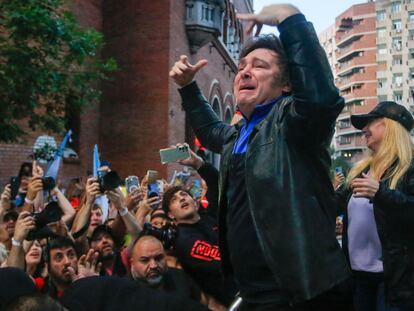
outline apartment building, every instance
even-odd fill
[[[351,162],[357,161],[366,147],[365,140],[360,131],[351,126],[350,115],[369,112],[377,103],[377,97],[376,90],[377,86],[376,77],[377,66],[376,57],[376,21],[375,2],[369,2],[355,5],[351,7],[336,18],[335,26],[336,58],[335,70],[336,74],[336,84],[345,100],[345,106],[337,121],[335,141],[335,148],[337,156],[342,156]]]
[[[378,65],[377,76],[378,83],[377,88],[378,101],[392,100],[407,107],[412,112],[414,112],[414,104],[413,100],[414,88],[414,0],[408,0],[393,1],[389,0],[376,0],[376,7],[377,52],[377,61]]]

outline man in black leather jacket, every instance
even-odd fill
[[[207,60],[200,60],[193,66],[185,55],[170,70],[170,75],[180,88],[184,108],[196,134],[204,146],[213,151],[221,153],[219,214],[220,248],[224,273],[234,273],[244,302],[241,310],[339,310],[341,306],[337,306],[331,299],[330,291],[349,278],[350,274],[345,258],[335,238],[335,207],[333,191],[329,176],[330,157],[327,150],[334,130],[334,122],[345,104],[335,88],[329,65],[312,26],[295,6],[284,4],[267,6],[257,15],[238,15],[240,19],[252,21],[250,31],[256,23],[259,30],[263,24],[279,26],[280,40],[274,36],[262,36],[246,45],[240,55],[239,70],[234,82],[234,93],[237,104],[245,119],[235,126],[226,125],[218,119],[193,80],[195,73],[207,64]]]

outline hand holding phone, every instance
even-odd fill
[[[175,147],[163,149],[160,150],[161,163],[164,164],[174,162],[181,160],[186,159],[190,157],[190,154],[188,145],[181,145]]]

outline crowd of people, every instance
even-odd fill
[[[64,191],[57,186],[45,191],[43,168],[35,162],[23,164],[17,178],[19,182],[17,193],[12,196],[12,184],[7,184],[1,195],[0,216],[0,238],[2,250],[0,260],[2,267],[14,267],[20,269],[33,279],[38,292],[46,294],[58,301],[69,303],[66,293],[74,281],[88,277],[117,277],[134,282],[137,286],[155,289],[186,298],[184,305],[207,306],[213,310],[223,310],[231,301],[236,293],[234,283],[222,281],[220,270],[220,254],[218,250],[218,234],[215,216],[217,208],[215,202],[217,198],[218,172],[215,167],[205,162],[202,157],[190,150],[191,157],[180,161],[189,171],[180,172],[170,185],[166,180],[156,180],[159,195],[150,196],[149,175],[143,177],[141,183],[127,189],[125,185],[102,192],[98,177],[74,179]],[[105,164],[98,170],[109,172],[110,168]]]
[[[202,59],[193,65],[185,54],[173,65],[169,75],[179,88],[184,110],[197,137],[208,149],[222,154],[219,171],[190,149],[190,156],[178,162],[190,168],[199,179],[190,178],[188,173],[177,174],[171,182],[156,178],[150,170],[138,185],[126,180],[125,186],[108,186],[102,179],[113,172],[107,163],[100,166],[97,176],[74,179],[64,191],[50,182],[36,162],[22,165],[17,178],[3,190],[0,203],[0,277],[10,282],[0,282],[0,307],[6,310],[203,310],[354,311],[414,311],[414,182],[413,145],[409,132],[413,129],[414,119],[409,111],[394,102],[382,102],[368,114],[351,116],[352,125],[364,132],[370,152],[344,176],[340,172],[332,179],[328,149],[333,134],[335,120],[344,107],[344,101],[335,87],[329,65],[312,26],[295,6],[287,4],[266,6],[259,14],[239,14],[238,18],[250,23],[247,32],[251,32],[256,25],[259,32],[263,24],[277,26],[281,36],[268,35],[256,37],[246,43],[241,53],[233,91],[241,117],[231,125],[220,121],[197,86],[195,76],[208,62]],[[337,219],[339,214],[343,225],[341,244],[337,239],[341,234]]]

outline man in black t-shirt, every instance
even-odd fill
[[[175,245],[175,254],[185,270],[194,278],[204,292],[218,300],[221,304],[228,305],[232,300],[236,292],[235,286],[232,279],[224,279],[221,273],[221,258],[218,246],[218,229],[216,220],[205,213],[199,213],[197,203],[187,191],[180,187],[173,187],[164,194],[163,203],[163,209],[176,223],[178,227],[178,233]]]

